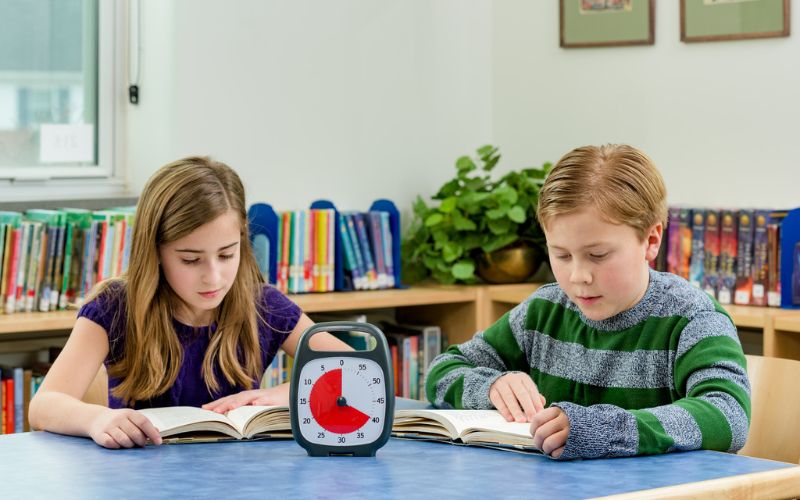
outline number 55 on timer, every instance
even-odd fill
[[[377,450],[385,444],[391,432],[394,410],[394,386],[387,342],[383,333],[373,325],[365,323],[343,322],[328,322],[314,325],[304,332],[297,346],[290,387],[290,407],[291,425],[294,438],[311,456],[375,456]],[[313,335],[322,332],[364,332],[375,339],[374,348],[364,351],[319,351],[311,349],[309,342]]]

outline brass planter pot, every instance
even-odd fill
[[[516,283],[526,281],[538,268],[542,261],[538,250],[532,246],[522,245],[524,246],[507,247],[488,254],[484,253],[478,260],[477,273],[482,279],[490,283]]]

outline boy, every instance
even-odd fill
[[[567,153],[551,171],[540,192],[538,215],[546,235],[551,266],[558,283],[544,286],[471,341],[450,348],[432,362],[426,384],[427,397],[438,407],[497,408],[507,419],[530,423],[534,442],[547,456],[563,459],[607,457],[662,453],[677,450],[711,449],[735,452],[745,444],[750,418],[750,392],[743,353],[732,320],[713,299],[678,276],[651,270],[647,264],[657,256],[666,217],[666,191],[661,175],[647,156],[629,145],[584,146]]]

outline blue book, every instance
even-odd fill
[[[344,215],[339,216],[339,231],[344,253],[344,268],[351,273],[353,288],[358,289],[363,280],[359,269],[356,260],[352,241],[351,241]]]
[[[370,248],[369,240],[366,227],[365,219],[365,215],[360,213],[354,213],[354,220],[359,244],[365,265],[369,288],[374,289],[378,288],[378,283],[377,272]]]
[[[17,433],[23,432],[24,423],[23,414],[24,401],[23,400],[23,368],[19,367],[13,368],[14,392],[14,432]]]
[[[349,213],[345,215],[347,224],[348,233],[353,246],[354,255],[361,279],[360,283],[356,283],[356,289],[367,289],[368,285],[367,268],[361,250],[355,224],[355,218],[353,213]]]

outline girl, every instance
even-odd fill
[[[227,165],[201,157],[189,157],[164,166],[149,179],[138,202],[128,270],[124,277],[103,281],[85,301],[67,343],[29,406],[29,421],[34,428],[70,435],[89,436],[99,445],[109,448],[144,446],[148,438],[155,444],[162,443],[156,428],[136,409],[165,406],[201,406],[221,413],[246,404],[288,405],[289,384],[267,389],[257,389],[260,377],[280,347],[293,356],[300,335],[314,323],[280,291],[264,284],[249,243],[244,190],[238,175]],[[107,366],[109,378],[109,407],[84,403],[81,399],[103,363]],[[312,347],[319,350],[350,350],[346,344],[325,333],[313,337]]]

